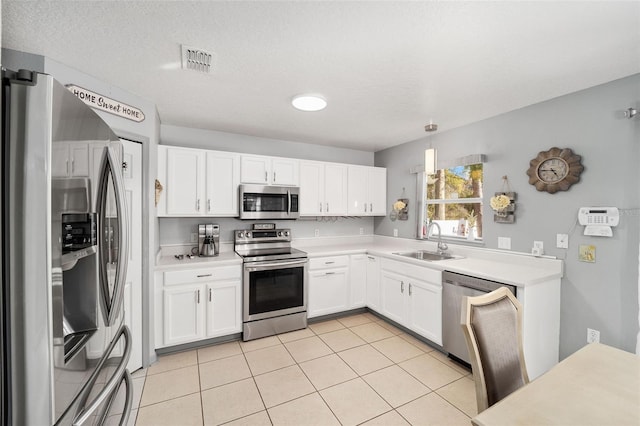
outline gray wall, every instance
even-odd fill
[[[373,166],[375,153],[364,151],[288,141],[271,139],[253,136],[167,125],[162,124],[161,129],[160,144],[206,149],[275,156],[322,161],[337,162]]]
[[[388,168],[388,200],[397,199],[405,186],[411,200],[415,201],[415,176],[408,172],[427,147],[437,148],[439,160],[447,161],[472,153],[486,153],[484,184],[485,200],[502,187],[501,176],[507,175],[513,191],[517,192],[516,224],[494,224],[488,203],[483,207],[485,246],[497,249],[497,237],[510,237],[513,251],[530,252],[534,240],[543,240],[546,253],[565,260],[565,277],[562,281],[561,324],[561,358],[565,357],[586,344],[586,327],[601,330],[601,342],[634,352],[638,327],[638,251],[640,231],[640,197],[638,168],[640,137],[640,118],[626,119],[621,112],[630,106],[640,109],[640,74],[632,76],[517,110],[473,124],[450,130],[443,129],[431,136],[376,153],[374,165]],[[555,146],[571,148],[581,156],[585,168],[580,181],[566,192],[551,194],[536,191],[528,182],[526,171],[537,153]],[[582,206],[614,206],[623,209],[619,227],[614,228],[614,238],[587,237],[582,235],[584,227],[577,225],[577,209]],[[400,236],[415,237],[416,217],[413,208],[410,220],[404,223],[392,222],[387,218],[375,218],[375,234],[391,235],[394,227],[399,229]],[[596,263],[586,263],[577,261],[580,244],[596,245]],[[555,249],[556,233],[569,233],[569,249]]]
[[[373,165],[375,153],[363,151],[256,137],[245,135],[166,125],[161,125],[161,144],[215,150],[277,156],[322,161],[332,161],[352,164]],[[276,221],[280,227],[291,228],[295,238],[314,237],[316,228],[322,237],[360,235],[361,230],[364,235],[373,235],[373,218],[326,218],[325,220],[303,219],[296,221]],[[197,232],[197,224],[202,223],[218,223],[221,228],[221,241],[233,241],[232,230],[250,228],[252,221],[242,221],[231,218],[160,218],[159,232],[160,244],[176,244],[189,243],[191,233]]]

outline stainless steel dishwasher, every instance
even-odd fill
[[[506,287],[516,296],[516,288],[515,286],[448,271],[444,271],[442,276],[443,282],[442,316],[443,338],[443,349],[448,352],[450,357],[455,358],[460,361],[470,364],[470,360],[465,338],[461,326],[461,319],[462,301],[465,296],[476,296],[488,293],[500,287]]]

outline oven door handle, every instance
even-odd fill
[[[295,261],[289,261],[272,263],[272,262],[262,264],[258,265],[245,265],[245,271],[252,272],[264,270],[268,270],[291,266],[295,267],[296,266],[305,266],[308,260],[301,261],[297,260]]]
[[[291,194],[289,190],[287,190],[287,196],[288,200],[287,204],[287,215],[289,216],[291,213]]]

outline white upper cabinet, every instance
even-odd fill
[[[248,155],[241,155],[241,175],[240,179],[241,183],[248,184],[280,185],[287,186],[297,186],[299,183],[299,160],[286,158]]]
[[[313,161],[300,161],[300,214],[303,216],[338,216],[347,214],[347,188],[348,166],[344,164],[328,163]]]
[[[358,216],[386,215],[386,168],[373,167],[350,165],[348,168],[348,214]]]
[[[230,217],[238,215],[238,189],[240,170],[240,155],[236,153],[213,151],[185,148],[158,146],[158,177],[163,188],[160,194],[158,206],[158,216],[223,216]]]
[[[201,215],[204,211],[205,165],[206,157],[205,151],[180,148],[169,148],[167,151],[167,177],[166,181],[167,201],[167,207],[166,211],[168,215]]]
[[[85,142],[55,142],[52,148],[52,176],[57,177],[88,177],[90,173],[89,162],[89,144]]]
[[[219,216],[238,216],[238,186],[240,179],[240,155],[235,153],[221,152],[217,152],[213,151],[206,154],[206,161],[207,165],[206,172],[206,215]]]

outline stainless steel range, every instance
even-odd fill
[[[285,332],[306,328],[307,324],[307,253],[291,247],[291,229],[275,229],[274,225],[257,223],[254,227],[269,229],[235,230],[235,252],[244,258],[243,287],[243,340],[246,341]]]

